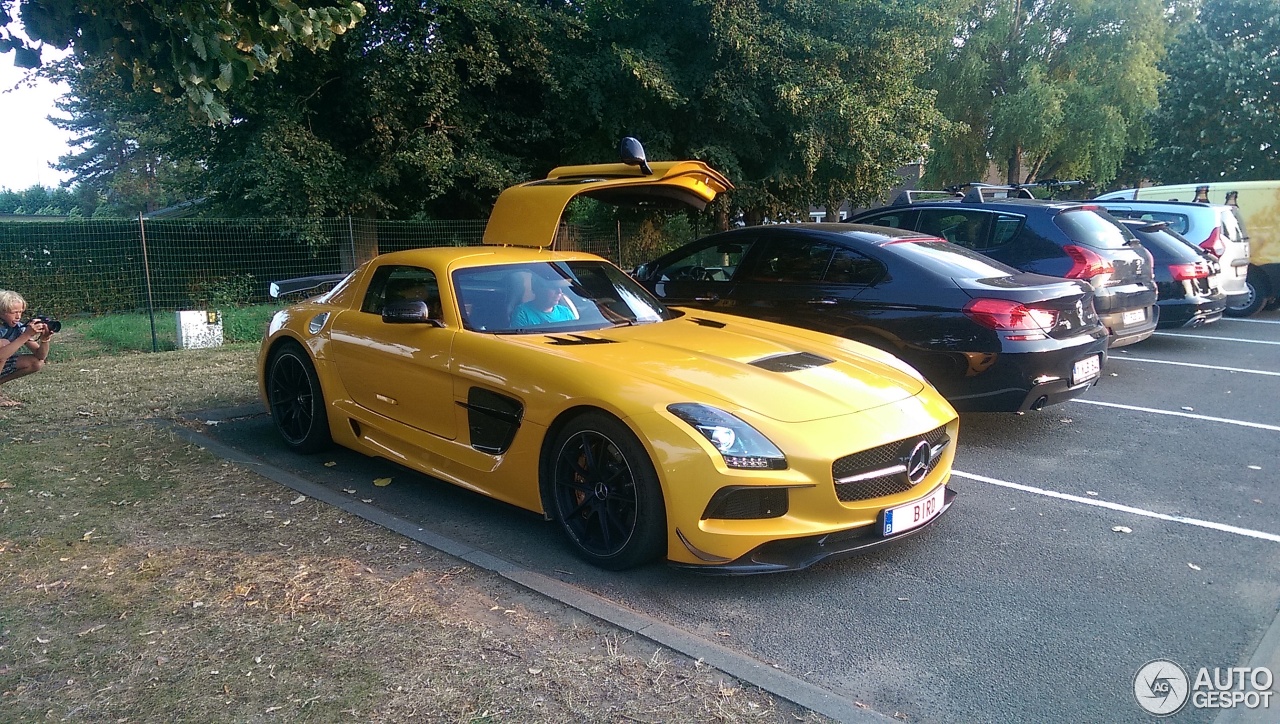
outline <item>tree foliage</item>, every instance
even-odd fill
[[[1170,78],[1161,95],[1161,105],[1152,120],[1154,146],[1145,167],[1149,177],[1162,183],[1186,183],[1216,179],[1251,180],[1280,178],[1280,143],[1276,143],[1280,114],[1280,0],[1205,0],[1197,17],[1172,44],[1163,68]]]
[[[1162,0],[973,0],[963,14],[954,40],[937,58],[927,83],[938,92],[938,107],[951,123],[935,136],[927,175],[933,183],[943,184],[984,179],[989,163],[994,162],[1011,184],[1046,177],[1085,178],[1101,186],[1115,177],[1128,151],[1147,143],[1144,114],[1155,105],[1162,75],[1157,68],[1170,29]]]
[[[481,218],[502,187],[543,174],[556,164],[613,161],[621,135],[641,137],[653,158],[699,157],[726,171],[740,188],[730,197],[753,218],[798,216],[810,205],[871,198],[892,184],[894,168],[918,157],[937,118],[930,95],[915,82],[950,23],[942,1],[816,0],[800,4],[783,0],[590,0],[532,3],[515,0],[385,0],[323,54],[300,54],[257,82],[233,86],[224,96],[229,122],[212,128],[184,122],[135,89],[112,83],[104,71],[84,62],[67,78],[81,103],[67,108],[91,145],[66,163],[82,180],[128,156],[168,174],[190,196],[207,197],[218,212],[251,215],[369,214],[394,217]]]
[[[223,96],[292,57],[295,49],[324,50],[364,15],[364,6],[353,0],[264,0],[147,2],[142,0],[19,0],[0,0],[0,52],[14,51],[17,64],[32,68],[40,64],[40,43],[73,50],[85,62],[107,62],[127,75],[136,90],[153,90],[169,98],[185,98],[191,109],[202,117],[217,121],[229,120]],[[14,33],[12,9],[19,7],[21,24],[34,46]]]

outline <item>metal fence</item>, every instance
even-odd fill
[[[394,221],[348,218],[301,219],[141,219],[131,220],[74,220],[51,222],[0,223],[0,267],[8,271],[0,276],[0,287],[21,292],[32,310],[59,315],[235,307],[266,302],[270,281],[319,274],[344,273],[379,253],[422,247],[475,245],[481,243],[485,221]],[[604,228],[562,225],[554,248],[594,253],[625,266],[643,259],[624,259],[624,234],[639,238],[646,233],[637,225],[624,229],[623,224]],[[638,248],[653,245],[642,238]]]

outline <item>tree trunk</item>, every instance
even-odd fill
[[[1022,150],[1020,145],[1017,145],[1011,153],[1008,162],[1007,184],[1012,185],[1017,185],[1020,181],[1021,175],[1021,164]]]
[[[744,221],[747,226],[760,226],[763,222],[764,214],[760,210],[752,209],[744,210]]]
[[[822,221],[829,223],[840,221],[840,209],[843,202],[841,199],[828,199],[825,208],[826,212]]]

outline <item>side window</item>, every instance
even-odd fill
[[[381,315],[387,303],[398,301],[418,301],[426,304],[429,316],[433,318],[441,318],[441,308],[438,282],[432,271],[418,267],[388,265],[376,270],[367,291],[361,307],[362,312]]]
[[[735,238],[713,242],[699,246],[684,256],[664,265],[652,279],[659,281],[715,281],[726,282],[732,280],[741,261],[753,245],[755,240],[753,236],[739,235]]]
[[[913,229],[915,224],[916,210],[901,209],[862,220],[857,223],[863,223],[894,228],[907,229]]]
[[[764,243],[763,253],[758,256],[754,265],[747,273],[746,281],[756,282],[821,283],[830,264],[835,249],[833,245],[821,241],[804,239],[772,239]]]
[[[1013,242],[1023,225],[1024,219],[1013,215],[1005,214],[998,214],[995,219],[995,226],[991,241],[990,248],[1000,247]]]
[[[823,279],[824,283],[860,285],[865,286],[873,284],[879,279],[882,273],[882,267],[879,262],[864,256],[856,252],[843,248],[836,248]]]
[[[993,214],[984,212],[947,209],[928,209],[921,212],[920,231],[946,240],[972,250],[982,250],[991,246]]]

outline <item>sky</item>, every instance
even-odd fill
[[[2,53],[0,57],[0,159],[0,187],[21,192],[35,184],[52,187],[69,178],[69,174],[52,169],[48,166],[69,151],[70,134],[55,127],[46,117],[52,115],[65,116],[53,106],[55,101],[68,90],[64,84],[54,84],[43,78],[35,79],[34,88],[23,82],[30,72],[13,66],[13,53]],[[43,54],[46,61],[53,58],[50,48]]]

